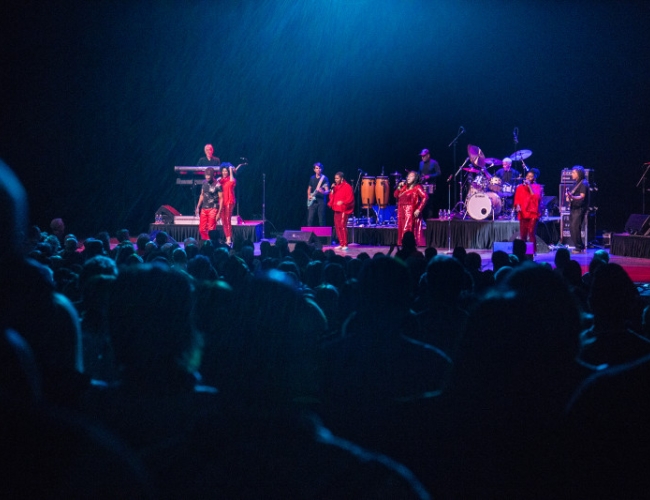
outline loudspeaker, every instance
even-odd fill
[[[321,245],[331,245],[332,239],[332,227],[326,226],[316,226],[312,227],[301,227],[301,232],[313,232],[316,237]]]
[[[625,232],[634,235],[640,235],[645,234],[648,229],[650,229],[650,215],[640,214],[631,214],[628,219],[625,225]]]
[[[169,205],[162,205],[155,213],[156,217],[161,216],[164,223],[167,224],[174,224],[174,216],[180,216],[181,214],[176,209]]]
[[[289,243],[304,242],[308,244],[312,244],[316,243],[316,238],[315,234],[311,231],[284,230],[283,236]]]

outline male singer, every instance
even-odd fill
[[[200,213],[199,228],[200,237],[203,242],[209,240],[209,231],[216,229],[216,222],[219,216],[222,196],[222,187],[215,177],[215,169],[209,166],[204,173],[205,179],[201,187],[201,192],[195,212],[198,216]]]

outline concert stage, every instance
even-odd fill
[[[625,233],[615,233],[611,235],[611,241],[610,254],[627,257],[643,258],[650,259],[650,236],[632,235]]]
[[[263,221],[259,220],[252,220],[248,221],[244,221],[240,224],[232,225],[232,232],[233,246],[238,248],[245,240],[249,240],[255,243],[261,241],[263,230]],[[158,224],[152,223],[149,227],[149,232],[152,233],[156,231],[164,231],[175,240],[181,242],[190,237],[200,240],[198,224]],[[222,225],[217,225],[217,230],[221,229]]]
[[[424,244],[428,247],[444,248],[449,246],[463,246],[468,249],[492,249],[494,242],[507,241],[512,241],[519,236],[519,222],[510,220],[480,221],[469,219],[455,219],[451,220],[427,219],[424,234]],[[348,226],[348,238],[350,242],[362,245],[389,246],[397,244],[397,228],[393,226]],[[538,223],[536,233],[547,245],[553,245],[559,243],[559,217],[550,217],[549,219]]]

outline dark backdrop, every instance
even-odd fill
[[[176,187],[173,165],[194,165],[210,141],[220,159],[236,163],[241,155],[251,161],[239,174],[240,215],[246,219],[261,218],[263,178],[266,182],[266,216],[277,230],[300,227],[306,220],[305,193],[313,162],[322,161],[330,178],[337,169],[354,178],[359,168],[371,174],[417,167],[419,149],[428,147],[448,177],[465,158],[467,143],[479,145],[487,156],[503,157],[514,151],[512,128],[519,127],[519,148],[534,151],[527,165],[541,169],[547,194],[555,194],[561,170],[578,163],[595,170],[599,191],[598,230],[621,230],[629,214],[642,212],[642,191],[635,186],[650,155],[648,3],[644,2],[459,0],[315,0],[307,2],[272,0],[63,2],[26,2],[2,6],[2,44],[0,156],[14,169],[29,190],[32,222],[46,228],[53,217],[64,217],[70,231],[84,235],[127,227],[134,233],[145,230],[158,206],[169,203],[187,214],[193,205],[187,188]],[[449,144],[462,124],[467,132],[459,139],[456,164]]]

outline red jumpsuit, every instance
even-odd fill
[[[234,189],[236,184],[236,179],[231,176],[225,177],[227,178],[221,177],[219,180],[221,184],[223,191],[222,197],[221,218],[224,234],[227,240],[231,241],[232,234],[231,219],[232,213],[236,202]]]
[[[349,216],[353,212],[354,202],[354,194],[351,185],[344,180],[339,184],[334,184],[331,188],[328,205],[334,212],[334,224],[337,236],[340,246],[344,247],[348,247],[348,239],[347,224]]]
[[[397,244],[401,246],[403,236],[405,232],[410,231],[414,233],[415,239],[417,244],[423,244],[422,231],[422,211],[429,197],[420,184],[416,184],[410,187],[406,184],[401,188],[395,190],[394,195],[398,204],[398,215],[397,219],[398,229]],[[420,213],[417,217],[413,214],[417,209]]]
[[[538,184],[521,184],[516,189],[513,203],[515,207],[520,207],[518,215],[520,223],[520,236],[523,241],[527,241],[529,238],[535,248],[536,242],[536,225],[540,215],[540,203],[542,196],[542,187]]]

